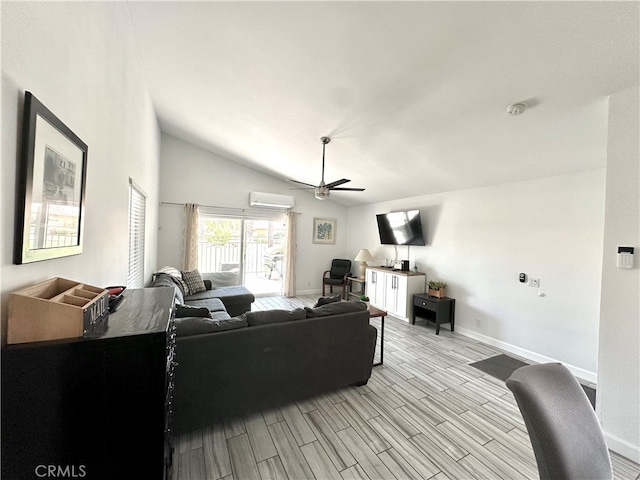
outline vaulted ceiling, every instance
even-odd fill
[[[162,131],[281,179],[290,178],[317,185],[321,178],[322,135],[332,139],[326,150],[326,182],[349,177],[349,186],[367,188],[363,193],[333,192],[331,198],[347,206],[601,168],[606,165],[607,95],[639,83],[639,2],[398,2],[305,2],[138,2],[129,0],[128,5]],[[529,108],[520,117],[506,114],[507,105],[518,102],[525,102]]]

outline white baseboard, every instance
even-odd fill
[[[636,463],[640,464],[640,445],[633,445],[606,432],[604,432],[606,442],[609,449],[614,452]]]
[[[593,383],[597,383],[597,374],[550,357],[545,356],[507,343],[462,327],[456,327],[456,331],[461,334],[466,336],[496,347],[524,358],[536,363],[544,363],[557,362],[562,363],[571,371],[573,375],[582,380]]]
[[[321,290],[319,289],[311,289],[307,290],[298,290],[296,291],[296,295],[313,295],[317,294],[319,297],[321,294]]]

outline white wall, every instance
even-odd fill
[[[606,217],[604,235],[604,251],[602,269],[602,287],[597,406],[609,447],[640,463],[640,250],[640,208],[639,95],[637,86],[610,97],[607,173],[606,184]],[[616,264],[617,246],[635,246],[635,267],[630,270],[617,269]]]
[[[427,243],[424,247],[410,247],[410,261],[431,280],[447,281],[447,295],[456,298],[456,330],[536,361],[559,360],[571,367],[574,373],[588,380],[595,381],[597,361],[598,322],[604,205],[605,170],[599,169],[578,174],[419,197],[349,208],[350,233],[349,252],[355,255],[359,248],[369,248],[379,264],[395,256],[394,247],[379,245],[375,214],[415,208],[420,209]],[[518,282],[519,272],[541,279],[539,290]],[[398,259],[407,259],[408,248],[399,246]]]
[[[125,4],[105,2],[2,2],[2,151],[0,225],[2,320],[2,339],[6,338],[7,297],[9,292],[36,282],[59,276],[100,286],[126,283],[128,252],[128,181],[131,176],[147,193],[146,275],[148,279],[155,264],[158,193],[159,129],[143,76],[143,71]],[[13,265],[15,191],[24,95],[29,90],[88,145],[87,175],[83,254],[75,256],[22,265]]]
[[[297,293],[316,292],[320,290],[322,272],[330,267],[331,258],[341,258],[347,253],[347,208],[329,200],[319,201],[309,191],[289,190],[290,184],[216,155],[174,137],[163,134],[161,144],[160,201],[180,204],[195,203],[204,206],[210,206],[247,209],[246,214],[250,214],[252,210],[249,206],[249,192],[254,191],[295,195],[294,211],[299,212],[298,223],[296,286]],[[157,268],[170,264],[181,269],[183,256],[183,207],[171,205],[161,205],[159,227]],[[335,245],[312,244],[313,217],[332,218],[337,219],[337,237]],[[203,207],[201,211],[206,214],[207,209]]]

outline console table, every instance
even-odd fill
[[[114,312],[86,337],[10,345],[2,349],[2,403],[1,478],[29,479],[47,476],[49,466],[57,467],[56,476],[66,472],[65,477],[99,479],[168,478],[172,459],[170,433],[173,357],[175,341],[172,318],[174,293],[173,288],[126,289]]]
[[[415,324],[416,315],[436,322],[436,335],[439,335],[440,325],[444,323],[450,323],[451,331],[454,331],[455,317],[455,299],[447,297],[439,298],[429,296],[425,293],[413,295],[413,303],[412,324]]]

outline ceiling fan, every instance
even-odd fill
[[[306,189],[313,188],[315,191],[315,198],[322,200],[327,199],[330,195],[330,190],[343,191],[364,191],[364,188],[349,188],[341,187],[339,186],[351,181],[348,179],[342,179],[326,184],[324,180],[325,158],[325,146],[332,140],[328,137],[320,137],[323,144],[322,167],[322,178],[319,185],[314,185],[290,179],[288,181],[304,185],[306,186],[299,189]]]

